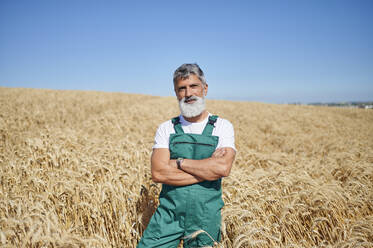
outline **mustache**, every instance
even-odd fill
[[[189,97],[185,97],[180,100],[181,102],[185,102],[191,100],[199,100],[200,98],[196,96],[191,96]]]

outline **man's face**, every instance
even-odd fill
[[[205,109],[204,95],[206,97],[207,89],[207,84],[204,85],[198,78],[198,77],[193,74],[184,80],[179,80],[174,86],[176,95],[178,100],[181,113],[184,117],[191,118],[200,115]]]
[[[179,101],[185,97],[185,103],[190,104],[194,103],[196,101],[194,100],[189,100],[190,96],[195,96],[203,98],[207,94],[208,86],[207,84],[204,85],[199,79],[196,75],[192,74],[186,79],[177,81],[174,86],[176,95]]]

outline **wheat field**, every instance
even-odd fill
[[[119,93],[0,88],[0,247],[135,247],[157,204],[161,185],[152,183],[150,169],[150,157],[155,131],[160,123],[179,114],[175,97],[160,97]],[[207,100],[208,111],[231,121],[235,129],[237,155],[230,176],[223,179],[223,197],[225,204],[223,209],[222,240],[218,247],[373,247],[373,110],[271,104]]]

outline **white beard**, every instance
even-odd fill
[[[190,118],[195,117],[201,114],[205,109],[205,104],[204,97],[191,96],[188,100],[194,99],[196,100],[194,103],[190,104],[185,102],[186,98],[185,97],[180,100],[179,102],[179,106],[181,113],[184,117]]]

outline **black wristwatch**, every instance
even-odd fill
[[[182,170],[181,165],[184,159],[185,158],[179,158],[176,160],[177,168],[181,170]]]

